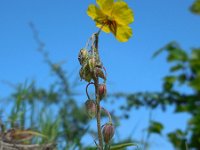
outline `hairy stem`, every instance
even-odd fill
[[[99,146],[100,150],[103,150],[103,140],[101,130],[101,109],[99,95],[98,87],[99,83],[98,78],[96,78],[94,83],[95,85],[95,89],[96,99],[97,113],[96,117],[97,123],[98,134]]]
[[[94,77],[95,92],[96,98],[97,113],[96,116],[97,126],[98,132],[99,148],[101,150],[103,150],[103,139],[101,131],[101,109],[100,102],[99,89],[98,91],[99,85],[99,81],[98,77]],[[100,59],[98,49],[98,38],[99,32],[94,34],[95,38],[93,50],[94,50],[96,54],[96,58],[99,63],[100,61]]]

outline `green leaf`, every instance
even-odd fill
[[[200,58],[200,49],[193,49],[190,61],[189,62],[192,72],[196,74],[200,74],[200,68],[199,70],[200,66],[200,60],[199,62]]]
[[[158,122],[152,121],[151,122],[149,129],[148,129],[150,133],[162,134],[161,133],[162,129],[164,128],[162,124]]]
[[[186,74],[181,74],[178,76],[178,80],[180,84],[184,84],[187,80],[187,78]]]
[[[177,105],[177,106],[175,110],[176,113],[183,112],[188,112],[188,106]]]
[[[178,64],[170,68],[171,73],[172,72],[175,72],[184,68],[182,64]]]
[[[127,147],[132,146],[137,146],[137,144],[131,143],[121,143],[123,144],[118,144],[111,146],[110,150],[121,150]]]
[[[179,46],[176,42],[172,42],[168,44],[154,53],[153,56],[154,57],[158,56],[158,55],[164,51],[167,51],[168,53],[167,61],[169,62],[176,61],[180,61],[184,62],[187,61],[188,57],[187,59],[187,53],[179,47]]]
[[[200,91],[200,75],[198,75],[195,79],[190,82],[190,86],[195,89],[195,90]]]
[[[173,85],[176,80],[176,77],[174,76],[167,76],[164,78],[164,82],[165,80],[163,87],[164,85],[164,89],[167,91],[170,91],[172,89]]]
[[[158,56],[159,55],[164,51],[172,49],[171,47],[173,46],[174,47],[178,47],[178,44],[175,42],[170,42],[170,43],[166,45],[158,50],[153,54],[153,58]]]
[[[187,55],[183,50],[179,49],[174,49],[172,52],[171,50],[167,58],[168,62],[177,61],[181,61],[185,62],[187,59]]]
[[[97,148],[95,147],[85,147],[85,150],[97,150]]]
[[[165,82],[172,83],[176,81],[176,77],[174,76],[167,76],[164,78]]]
[[[175,131],[167,134],[168,137],[171,142],[172,144],[173,142],[173,145],[177,148],[183,150],[181,149],[185,149],[185,142],[186,144],[185,137],[185,133],[182,131],[178,129]]]

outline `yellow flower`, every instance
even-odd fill
[[[96,26],[102,29],[104,32],[108,33],[112,32],[117,39],[118,40],[121,42],[126,42],[132,35],[132,29],[128,25],[134,21],[133,13],[132,11],[125,2],[121,1],[114,2],[114,0],[96,0],[96,1],[99,6],[98,8],[97,6],[92,4],[88,6],[87,14],[96,22]]]

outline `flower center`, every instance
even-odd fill
[[[114,35],[116,35],[117,29],[117,24],[115,20],[109,20],[109,18],[106,22],[106,25],[108,25],[111,31]]]

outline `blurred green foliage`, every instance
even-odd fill
[[[195,1],[190,8],[191,11],[196,14],[200,15],[200,0],[195,0]]]
[[[25,83],[14,86],[14,92],[8,97],[4,100],[1,100],[0,111],[1,109],[1,117],[2,123],[6,129],[15,128],[26,129],[28,128],[32,130],[38,131],[44,135],[48,135],[48,139],[33,139],[32,143],[45,143],[52,142],[57,144],[59,149],[76,149],[74,148],[82,149],[83,145],[81,140],[82,138],[88,130],[88,124],[90,120],[85,112],[84,106],[80,106],[77,101],[78,100],[74,99],[75,94],[71,91],[73,90],[70,86],[67,76],[62,67],[56,64],[48,63],[52,71],[57,78],[55,80],[48,88],[37,87],[35,81]],[[51,62],[49,58],[47,62]]]
[[[161,134],[163,128],[164,128],[162,124],[158,122],[154,121],[150,121],[150,124],[148,129],[149,131],[147,132],[154,133]]]

